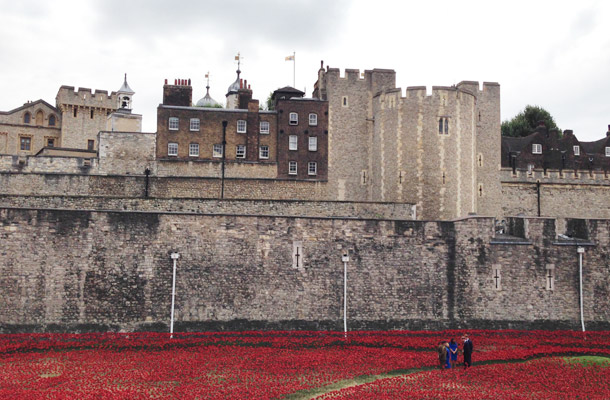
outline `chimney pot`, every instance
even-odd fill
[[[240,89],[244,88],[243,87],[243,79],[240,79]]]
[[[191,86],[191,80],[189,77],[188,81],[188,85]]]
[[[251,88],[251,86],[249,84],[248,87],[249,91]]]
[[[174,80],[174,85],[177,85],[177,79]]]
[[[165,79],[165,85],[167,85],[168,81],[169,80]]]

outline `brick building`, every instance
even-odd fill
[[[240,178],[261,178],[259,166],[274,166],[276,171],[272,178],[296,180],[326,180],[328,160],[328,102],[317,99],[304,98],[304,93],[288,86],[273,93],[274,110],[261,110],[258,100],[252,98],[252,88],[238,76],[241,71],[237,70],[237,81],[230,85],[227,94],[227,108],[218,108],[204,98],[197,103],[204,106],[192,106],[192,88],[190,80],[176,79],[173,84],[165,83],[163,87],[163,103],[157,108],[157,131],[156,158],[163,163],[222,163],[245,166],[240,171]]]
[[[565,130],[562,135],[556,130],[548,130],[542,122],[533,133],[525,137],[502,137],[502,167],[517,170],[527,170],[529,174],[534,170],[560,170],[603,171],[607,173],[610,169],[610,124],[605,137],[599,140],[590,142],[580,142],[571,130]]]

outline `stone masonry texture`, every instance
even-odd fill
[[[524,237],[516,243],[493,237],[493,219],[480,217],[447,222],[420,221],[179,214],[132,212],[0,208],[0,328],[1,332],[110,330],[117,331],[167,329],[170,311],[172,263],[170,252],[179,252],[176,292],[176,330],[227,329],[336,329],[342,328],[343,253],[348,252],[348,328],[353,329],[523,328],[578,328],[579,322],[577,247],[557,242],[555,219],[523,218],[511,225],[520,226]],[[610,329],[609,242],[610,220],[578,220],[564,223],[578,228],[588,243],[584,257],[584,315],[588,329]],[[552,264],[556,279],[554,290],[546,290],[546,270]],[[297,268],[293,262],[293,242],[302,243],[301,258]],[[495,287],[492,268],[501,268],[502,288]]]

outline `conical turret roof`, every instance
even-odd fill
[[[119,88],[118,93],[135,94],[135,93],[130,87],[127,82],[126,77],[126,73],[125,75],[124,82],[120,89]]]

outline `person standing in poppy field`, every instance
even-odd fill
[[[451,366],[454,369],[457,363],[458,345],[454,339],[452,338],[449,345],[450,350]]]
[[[469,334],[465,334],[462,338],[464,342],[463,346],[464,360],[464,365],[465,369],[470,367],[472,363],[472,358],[471,360],[473,349],[473,344],[468,335]]]
[[[439,360],[440,368],[444,370],[445,366],[447,359],[447,353],[446,349],[445,344],[442,340],[438,345],[437,349]]]

